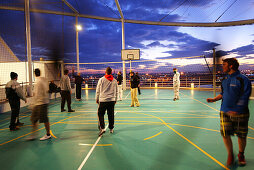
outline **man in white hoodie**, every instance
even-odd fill
[[[38,126],[37,122],[44,123],[46,131],[46,135],[39,139],[42,140],[46,140],[51,138],[49,121],[48,116],[48,109],[49,97],[48,93],[49,87],[47,81],[44,77],[40,77],[41,74],[39,69],[38,68],[34,70],[36,78],[34,90],[34,94],[32,106],[32,111],[31,120],[33,127],[33,129],[32,129],[34,133],[27,139],[30,140],[34,140],[36,137],[35,132],[37,131],[38,127]]]
[[[105,111],[107,110],[109,125],[110,133],[113,133],[114,123],[114,107],[116,103],[118,94],[117,86],[117,82],[116,79],[113,78],[112,73],[112,69],[109,67],[107,67],[105,74],[105,76],[99,79],[96,90],[96,94],[95,99],[96,97],[96,103],[99,104],[98,113],[99,122],[99,126],[100,130],[99,135],[100,137],[106,131],[105,128],[105,124],[104,119]]]
[[[173,85],[174,93],[174,97],[173,101],[179,100],[180,97],[179,96],[180,82],[180,74],[176,68],[173,68],[174,75],[173,78]]]

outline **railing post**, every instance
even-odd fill
[[[200,76],[199,78],[199,89],[200,87]]]

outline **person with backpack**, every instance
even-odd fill
[[[26,104],[27,100],[26,97],[21,86],[20,85],[17,81],[18,77],[18,74],[14,72],[11,72],[10,74],[11,80],[7,83],[5,88],[6,92],[6,98],[7,98],[11,108],[11,114],[10,127],[9,125],[10,131],[14,131],[19,130],[18,126],[21,126],[25,123],[21,123],[19,120],[20,106],[20,99],[22,99]]]

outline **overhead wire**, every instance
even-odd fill
[[[191,0],[190,1],[188,0],[189,4],[189,5],[181,16],[181,19],[189,9],[191,5]]]
[[[119,18],[121,18],[118,13],[117,13],[110,7],[104,2],[103,2],[106,7],[112,12]],[[101,0],[101,2],[102,2],[102,1]]]
[[[79,3],[78,5],[77,0],[75,0],[75,2],[79,12],[80,12]]]
[[[222,13],[215,21],[216,22],[230,9],[235,3],[236,2],[238,1],[236,0]]]
[[[167,17],[173,12],[183,5],[186,1],[187,3],[187,0],[184,0],[183,2],[171,11],[165,16],[162,18],[161,18],[159,22],[160,22]]]
[[[225,4],[228,0],[225,0],[224,2],[211,12],[207,17],[208,19],[211,15],[215,14],[213,13],[215,12]]]

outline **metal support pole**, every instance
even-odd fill
[[[27,90],[27,94],[28,96],[32,96],[32,66],[31,49],[31,39],[30,22],[30,13],[29,4],[29,0],[25,0],[25,14],[26,30],[26,39],[27,53],[28,67],[29,83]]]
[[[215,52],[215,48],[213,48],[213,93],[215,98],[216,96],[216,69],[215,56],[216,56]]]
[[[132,69],[132,64],[131,66],[132,63],[130,59],[130,72]]]
[[[125,36],[124,23],[124,19],[121,20],[122,24],[122,48],[124,51],[125,47]],[[123,90],[126,90],[126,72],[125,61],[123,61]]]
[[[64,74],[64,63],[65,62],[61,61],[61,78]]]
[[[80,72],[79,63],[79,42],[78,29],[76,28],[76,51],[77,65],[77,72],[79,73]],[[78,16],[76,16],[76,26],[77,28],[78,22]]]

